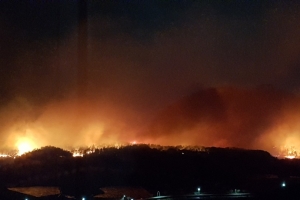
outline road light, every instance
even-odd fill
[[[198,186],[196,194],[198,194],[199,195],[201,190],[200,186],[199,188]]]
[[[286,183],[284,181],[281,185],[282,187],[286,187]]]

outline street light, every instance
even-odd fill
[[[201,190],[200,186],[199,188],[198,186],[196,194],[199,195]]]
[[[286,187],[286,183],[284,181],[281,185],[282,187]]]

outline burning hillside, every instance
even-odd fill
[[[54,102],[43,107],[42,111],[38,108],[23,100],[15,103],[19,105],[17,110],[14,103],[2,109],[0,116],[7,116],[1,118],[0,122],[5,125],[1,127],[1,133],[2,146],[1,150],[16,150],[19,155],[43,146],[54,145],[66,149],[83,146],[91,146],[95,144],[102,146],[114,146],[120,144],[140,143],[166,145],[233,147],[251,149],[264,149],[277,156],[281,150],[286,155],[298,157],[295,153],[300,145],[299,130],[300,132],[299,120],[300,100],[299,96],[277,90],[273,88],[261,87],[252,89],[227,87],[224,88],[212,88],[200,90],[177,101],[149,116],[143,113],[128,109],[121,109],[113,108],[113,104],[93,101],[66,101]],[[31,114],[37,111],[41,113],[35,117]],[[286,152],[285,147],[294,146]],[[274,150],[274,145],[280,150]]]
[[[168,151],[172,149],[177,149],[175,150],[185,152],[185,151],[200,152],[206,152],[209,154],[211,150],[217,148],[215,147],[193,146],[189,145],[165,146],[154,144],[141,144],[143,143],[136,144],[129,143],[125,144],[119,144],[113,145],[97,146],[93,145],[89,147],[72,148],[65,150],[55,147],[49,146],[38,148],[31,151],[21,152],[16,150],[8,152],[7,151],[1,154],[0,153],[0,158],[15,158],[24,155],[37,154],[37,152],[50,151],[56,155],[63,156],[57,152],[63,152],[63,154],[67,154],[72,155],[72,157],[82,157],[87,156],[91,154],[99,154],[103,151],[107,149],[123,149],[135,147],[136,148],[141,148],[145,147],[161,151]],[[284,146],[282,149],[278,149],[274,150],[275,154],[273,154],[274,157],[291,159],[298,158],[298,153],[294,146],[289,148],[285,147]],[[246,149],[232,148],[223,148],[224,150],[228,149],[229,150],[234,150],[247,151]]]

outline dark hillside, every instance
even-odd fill
[[[221,192],[225,192],[235,188],[241,188],[249,190],[257,190],[259,183],[269,183],[269,176],[276,177],[276,182],[293,176],[295,177],[300,176],[300,172],[299,168],[300,164],[298,160],[279,160],[271,156],[268,152],[257,150],[249,150],[230,148],[203,148],[202,150],[177,147],[152,148],[147,145],[129,145],[119,148],[111,148],[96,149],[94,153],[87,154],[83,157],[72,157],[71,153],[55,147],[45,147],[16,158],[10,162],[2,162],[0,170],[3,185],[10,186],[23,186],[46,185],[50,186],[57,185],[66,193],[81,193],[94,194],[98,192],[98,188],[109,186],[141,186],[154,191],[159,190],[163,193],[181,194],[188,192],[192,192],[195,187],[200,186],[204,191]]]

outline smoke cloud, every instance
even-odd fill
[[[297,121],[300,117],[297,108],[300,104],[299,96],[295,95],[275,89],[269,86],[263,86],[255,88],[247,88],[225,87],[203,89],[182,99],[182,100],[171,105],[161,113],[153,124],[152,131],[159,138],[158,141],[163,141],[170,144],[178,143],[209,146],[214,146],[265,149],[274,152],[274,148],[280,148],[285,145],[296,146],[299,142]]]

